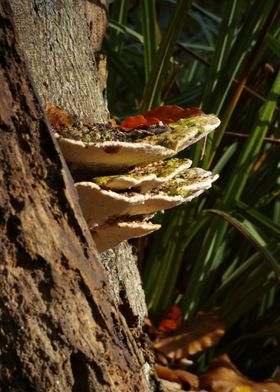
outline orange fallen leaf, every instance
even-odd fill
[[[199,381],[198,376],[185,370],[177,369],[173,369],[175,373],[184,386],[187,386],[192,389],[197,389],[199,385]]]
[[[169,118],[175,120],[175,118],[180,118],[178,114],[182,112],[185,110],[181,107],[176,105],[164,105],[143,113],[143,116],[147,119],[151,119],[149,118],[155,117],[162,121],[163,121],[163,118]]]
[[[182,324],[182,314],[181,310],[177,305],[173,305],[171,308],[159,323],[158,328],[158,330],[162,332],[166,332],[178,329]]]
[[[156,364],[155,367],[158,377],[169,381],[174,381],[181,384],[180,379],[173,370],[168,367],[158,364]]]
[[[147,125],[147,121],[145,117],[142,115],[137,115],[135,116],[131,116],[126,119],[120,124],[120,128],[121,128],[124,130],[128,129],[127,130],[131,129],[136,128],[143,125]]]
[[[268,151],[264,151],[258,160],[255,164],[253,168],[253,172],[255,173],[258,172],[268,157],[269,155]]]
[[[160,379],[163,379],[171,382],[175,382],[182,386],[187,386],[192,389],[197,389],[199,385],[199,380],[197,376],[196,375],[181,369],[172,369],[165,366],[159,365],[161,364],[156,364],[155,367],[157,374]]]
[[[198,115],[203,113],[203,111],[198,108],[189,108],[183,109],[182,107],[175,105],[164,105],[141,114],[147,119],[156,118],[166,124],[178,121],[179,119],[193,116]]]
[[[109,119],[109,123],[114,127],[118,126],[117,125],[116,120],[114,118],[110,118],[112,119]]]
[[[176,105],[164,105],[138,115],[129,117],[120,123],[120,128],[126,131],[128,131],[132,129],[136,129],[140,127],[148,127],[152,125],[158,124],[161,122],[167,124],[178,121],[181,117],[182,118],[198,115],[204,113],[198,108],[190,108],[184,109]]]
[[[170,333],[166,336],[160,339],[153,344],[154,348],[163,353],[166,357],[174,359],[179,359],[193,355],[209,347],[211,347],[218,343],[218,342],[224,334],[225,330],[224,324],[214,315],[200,312],[190,321],[185,324],[180,328]]]
[[[200,387],[209,390],[209,392],[280,392],[280,384],[271,381],[255,382],[249,379],[242,374],[235,366],[231,361],[227,355],[223,355],[216,358],[211,362],[209,370],[205,373],[199,376],[200,383]]]
[[[198,115],[203,114],[203,111],[201,109],[194,107],[192,108],[187,108],[185,109],[181,112],[179,112],[179,117],[175,118],[177,117],[174,118],[177,122],[180,118],[184,118]]]
[[[64,110],[58,106],[51,104],[47,104],[46,109],[47,117],[49,122],[54,129],[63,129],[71,127],[73,124],[73,118]]]

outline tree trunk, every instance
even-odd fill
[[[44,104],[49,103],[56,104],[71,113],[95,122],[105,122],[109,117],[99,88],[94,53],[94,49],[90,43],[90,32],[87,24],[86,15],[85,1],[63,0],[12,0],[11,2],[22,49],[24,53],[38,92],[42,99]],[[93,25],[91,21],[92,31],[103,33],[104,26]],[[95,13],[88,6],[88,15]],[[98,43],[96,33],[94,42]]]
[[[104,122],[108,117],[106,105],[101,92],[104,88],[104,60],[100,54],[101,47],[107,23],[107,12],[105,0],[97,2],[85,1],[61,0],[57,1],[51,0],[46,1],[34,0],[12,0],[12,7],[16,17],[16,27],[20,40],[20,44],[27,59],[38,92],[44,104],[49,103],[60,105],[72,114],[88,118],[93,122]],[[135,257],[131,247],[126,244],[121,244],[116,250],[103,255],[104,265],[109,274],[108,278],[110,282],[109,288],[116,302],[122,310],[126,309],[125,317],[140,326],[147,312],[146,305]],[[96,63],[100,64],[97,71]],[[93,56],[97,55],[97,62]]]
[[[0,240],[1,258],[1,278],[0,299],[1,303],[0,342],[1,363],[0,384],[3,391],[147,391],[151,389],[150,368],[142,352],[113,300],[104,271],[79,207],[72,179],[52,137],[14,34],[14,28],[9,2],[3,1],[0,5],[1,73],[0,114],[1,137],[0,142],[1,186],[0,190],[1,208]],[[73,113],[101,120],[107,116],[97,87],[97,78],[95,73],[87,78],[83,69],[75,82],[75,73],[60,64],[50,65],[53,74],[42,64],[44,71],[36,70],[27,55],[30,68],[41,98],[59,104]],[[84,76],[88,94],[92,88],[97,90],[96,103],[91,96],[87,98],[96,109],[87,105],[85,92],[80,89]],[[32,2],[46,8],[46,12],[52,12],[52,5],[64,10],[62,1]],[[65,72],[71,72],[64,91],[60,90]],[[55,37],[56,45],[67,30]],[[71,57],[68,66],[79,67]],[[40,48],[40,32],[34,29],[36,35]],[[138,339],[144,339],[137,329]],[[74,33],[68,42],[77,38]],[[71,97],[74,90],[78,96]],[[79,2],[68,2],[73,6]],[[38,52],[36,62],[41,57]],[[40,9],[34,9],[40,15]]]

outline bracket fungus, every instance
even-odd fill
[[[151,233],[156,230],[160,229],[161,226],[158,224],[154,224],[150,222],[135,220],[137,221],[119,221],[112,223],[107,223],[98,227],[97,229],[92,231],[92,236],[95,242],[97,247],[100,252],[104,251],[109,248],[112,248],[117,245],[121,242],[125,240],[141,237]]]
[[[141,194],[142,193],[156,187],[180,174],[190,167],[192,163],[191,159],[183,158],[185,159],[172,158],[157,162],[153,162],[143,167],[136,167],[123,174],[107,176],[103,176],[94,178],[93,181],[102,188],[118,191],[127,190],[133,188],[137,188]]]
[[[145,193],[141,193],[137,191],[130,190],[127,192],[118,193],[112,190],[104,189],[94,182],[80,182],[75,184],[79,197],[81,207],[85,218],[90,228],[95,227],[115,217],[140,215],[144,215],[171,208],[175,206],[191,200],[210,187],[212,183],[218,178],[211,173],[198,168],[191,168],[172,179],[171,179]],[[139,177],[142,175],[139,169]]]
[[[50,115],[49,120],[53,128],[60,147],[65,158],[75,175],[75,184],[83,213],[99,251],[103,251],[118,244],[123,240],[143,236],[161,227],[148,221],[152,214],[192,200],[211,186],[218,176],[199,168],[190,168],[192,162],[186,158],[173,158],[178,153],[205,136],[219,126],[220,120],[213,114],[205,114],[198,108],[184,109],[177,106],[163,106],[137,116],[128,118],[120,126],[109,124],[91,124],[83,122],[70,123],[67,115],[67,124],[59,123],[56,115],[54,121]],[[55,114],[55,110],[50,111]]]
[[[67,132],[61,130],[55,134],[66,161],[79,166],[90,171],[98,173],[103,172],[115,173],[135,166],[142,166],[148,163],[159,161],[174,155],[205,136],[219,126],[220,121],[216,116],[212,115],[201,114],[194,117],[183,118],[174,123],[153,125],[143,130],[139,129],[128,132],[124,132],[117,128],[99,125],[77,129],[72,127],[67,129]],[[80,133],[79,140],[77,140],[77,133]],[[110,132],[108,137],[108,128]],[[111,140],[107,139],[111,136]]]

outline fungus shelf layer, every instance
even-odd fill
[[[111,140],[108,140],[108,133],[104,127],[105,137],[100,131],[99,126],[94,134],[94,125],[91,133],[88,132],[88,128],[82,128],[76,129],[70,128],[66,131],[55,132],[56,137],[66,161],[80,167],[97,173],[101,171],[111,173],[137,166],[142,166],[148,163],[155,162],[173,156],[205,136],[219,126],[220,121],[216,116],[212,115],[201,114],[193,117],[185,118],[181,119],[174,123],[162,126],[156,125],[144,130],[139,129],[129,132],[115,131],[111,130]],[[80,133],[80,140],[77,140],[77,133]]]
[[[149,222],[155,213],[192,200],[209,188],[218,176],[199,168],[191,168],[192,161],[187,158],[180,159],[173,156],[207,135],[219,126],[220,120],[213,114],[204,114],[198,108],[184,109],[173,106],[161,107],[126,120],[119,126],[108,124],[91,124],[75,121],[60,108],[52,106],[49,120],[53,127],[61,150],[76,180],[75,184],[83,213],[99,251],[103,251],[125,240],[142,236],[159,229],[160,225]]]

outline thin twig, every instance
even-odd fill
[[[202,57],[198,54],[192,50],[188,48],[179,42],[177,42],[176,45],[181,49],[190,55],[201,63],[207,66],[208,67],[210,66],[210,62],[209,62]],[[253,89],[245,85],[243,89],[251,95],[259,99],[260,101],[265,102],[266,100],[266,98],[257,92]],[[234,78],[233,81],[235,84],[239,83],[239,80]],[[276,110],[279,110],[280,108],[276,106]]]
[[[230,131],[226,131],[224,134],[228,136],[239,138],[246,139],[250,136],[248,134],[232,132]],[[264,142],[265,142],[273,144],[280,144],[280,138],[266,137],[264,138]]]

